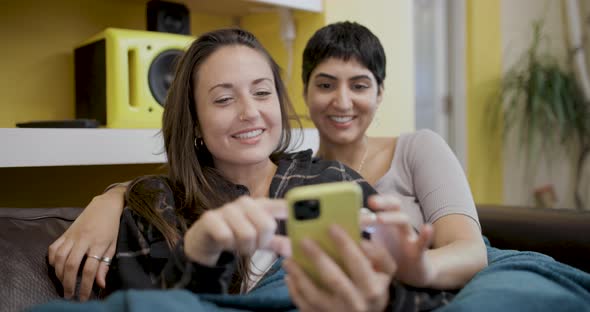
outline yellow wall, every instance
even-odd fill
[[[466,30],[467,80],[466,84],[467,92],[467,130],[468,162],[467,175],[477,204],[499,204],[503,202],[503,158],[502,139],[500,134],[492,135],[485,128],[486,107],[499,83],[502,73],[500,6],[500,0],[468,0],[466,11]]]
[[[378,36],[384,47],[386,53],[387,61],[384,98],[375,121],[369,130],[369,135],[382,136],[392,136],[400,133],[414,130],[415,124],[414,48],[413,43],[413,0],[325,0],[325,8],[326,24],[345,20],[354,21],[366,26]]]
[[[60,207],[85,207],[93,197],[103,192],[106,187],[115,182],[128,181],[136,177],[151,174],[162,174],[166,172],[161,164],[136,164],[132,165],[109,165],[38,167],[18,168],[0,168],[0,176],[4,178],[0,180],[0,209],[5,207],[24,208]]]
[[[287,75],[288,53],[283,41],[280,38],[280,18],[278,13],[274,12],[254,14],[249,15],[240,19],[240,26],[254,33],[278,64],[282,67],[283,73],[283,78],[287,86],[290,98],[298,115],[300,116],[303,126],[307,128],[313,128],[314,126],[308,116],[307,108],[303,99],[303,83],[301,77],[302,55],[306,44],[308,40],[317,30],[325,25],[325,19],[323,14],[299,11],[295,11],[293,14],[296,30],[296,37],[293,43],[292,54],[292,70],[290,75]]]
[[[73,48],[84,40],[108,27],[115,27],[142,30],[146,30],[145,11],[145,2],[140,1],[94,0],[62,0],[40,1],[25,0],[21,1],[0,1],[0,37],[4,41],[0,50],[0,95],[0,127],[14,127],[17,121],[70,119],[75,117],[73,70]],[[206,15],[192,12],[191,17],[192,34],[196,35],[209,30],[232,25],[233,21],[231,17]]]

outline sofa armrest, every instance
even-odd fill
[[[36,304],[44,303],[60,297],[63,292],[61,284],[55,275],[52,267],[47,264],[47,250],[49,245],[63,233],[81,212],[81,208],[0,208],[0,297],[2,301],[0,310],[19,311]]]
[[[560,209],[547,209],[507,206],[478,205],[477,209],[483,233],[490,241],[491,245],[496,248],[535,251],[548,255],[559,261],[573,266],[590,273],[590,211],[584,211]]]

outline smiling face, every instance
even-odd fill
[[[382,99],[382,92],[372,72],[353,58],[347,61],[336,58],[328,58],[317,66],[312,72],[306,89],[305,98],[311,118],[318,130],[322,139],[335,144],[347,144],[361,139],[371,122],[378,106]]]
[[[208,57],[200,67],[197,74],[194,97],[196,101],[196,110],[201,134],[205,144],[213,157],[214,164],[217,168],[229,165],[250,165],[266,161],[279,143],[281,132],[281,110],[272,70],[266,58],[259,52],[251,48],[240,45],[233,45],[221,48]]]

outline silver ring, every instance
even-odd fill
[[[378,217],[377,218],[377,214],[367,208],[363,207],[361,209],[361,214],[364,215],[368,216],[370,218],[371,222],[376,222]]]
[[[110,265],[112,261],[112,258],[105,256],[106,257],[102,257],[100,261],[101,261],[107,264],[108,265]]]
[[[87,257],[95,259],[99,261],[102,261],[103,257],[98,256],[94,255],[87,255]]]

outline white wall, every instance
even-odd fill
[[[414,107],[415,103],[414,86],[413,20],[413,5],[412,0],[325,0],[326,23],[330,23],[349,20],[363,24],[378,36],[385,49],[387,61],[384,98],[376,119],[369,129],[369,134],[376,136],[393,136],[402,132],[413,131],[415,126]]]
[[[529,46],[532,36],[532,22],[540,18],[545,17],[544,33],[549,37],[548,49],[563,65],[567,64],[566,32],[561,1],[557,0],[501,0],[501,16],[503,60],[503,66],[504,74],[512,66]],[[557,208],[574,208],[572,162],[561,148],[556,148],[552,167],[547,166],[546,157],[540,160],[538,169],[533,171],[531,178],[527,180],[525,155],[521,151],[516,139],[518,133],[511,133],[504,145],[504,203],[511,205],[534,205],[533,188],[548,184],[553,184],[558,198]]]

